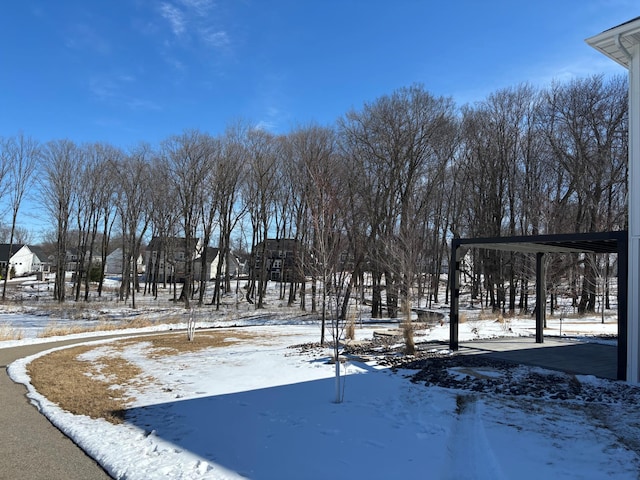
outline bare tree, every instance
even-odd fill
[[[113,227],[116,218],[115,209],[115,191],[119,189],[116,182],[117,174],[113,170],[114,165],[122,164],[123,152],[119,149],[108,144],[96,144],[93,148],[94,160],[94,172],[98,186],[96,200],[96,217],[94,225],[94,235],[100,228],[100,261],[101,267],[97,290],[97,295],[101,296],[103,290],[107,257],[109,253],[110,241]],[[93,252],[93,240],[90,247]]]
[[[277,143],[275,137],[265,131],[253,129],[248,132],[246,138],[247,160],[248,164],[246,180],[244,186],[243,193],[252,225],[252,248],[253,256],[252,261],[251,276],[246,296],[248,301],[252,302],[253,297],[257,297],[256,308],[263,308],[264,297],[268,278],[267,274],[270,267],[267,263],[266,253],[267,239],[273,218],[276,187],[280,174],[278,162]],[[261,260],[256,262],[256,255]]]
[[[340,356],[346,319],[342,315],[342,305],[350,283],[351,271],[347,269],[348,241],[345,232],[345,213],[343,208],[346,174],[343,170],[345,166],[339,162],[339,157],[332,154],[330,148],[323,154],[315,157],[315,162],[311,156],[305,157],[306,183],[305,194],[310,219],[311,237],[309,256],[311,260],[309,267],[314,273],[313,278],[317,278],[321,283],[321,344],[325,343],[325,326],[328,319],[332,342],[333,355],[335,363],[335,402],[340,403],[343,398],[341,384]],[[321,142],[324,149],[329,146]]]
[[[221,173],[218,167],[222,157],[222,146],[221,142],[218,138],[208,137],[202,140],[208,142],[206,155],[207,157],[205,171],[203,172],[205,177],[202,183],[200,200],[198,203],[201,227],[203,237],[202,244],[202,252],[200,256],[200,271],[198,293],[198,307],[203,305],[206,292],[206,288],[212,272],[209,272],[208,263],[213,260],[209,255],[209,247],[214,229],[219,223],[218,218],[219,185],[223,180],[223,176],[218,177],[217,173]]]
[[[368,241],[373,283],[372,316],[379,316],[382,312],[382,277],[386,294],[387,313],[391,317],[397,317],[399,294],[407,291],[401,287],[407,272],[402,271],[401,265],[408,265],[412,262],[390,262],[391,251],[400,252],[393,246],[400,238],[405,243],[416,236],[415,229],[419,211],[425,207],[425,198],[419,200],[418,192],[430,192],[430,185],[441,181],[451,152],[442,148],[445,138],[450,142],[452,129],[455,124],[453,102],[446,98],[435,98],[418,85],[407,88],[400,89],[365,106],[361,112],[350,112],[340,123],[341,136],[346,156],[354,159],[354,172],[360,180],[360,194],[363,198],[361,204],[366,206],[369,237]],[[416,257],[413,249],[404,253]],[[441,152],[448,152],[443,159]]]
[[[246,131],[241,125],[237,125],[227,130],[222,141],[222,154],[216,168],[215,177],[218,187],[216,191],[217,199],[217,207],[219,214],[219,259],[216,274],[213,302],[219,309],[221,285],[224,279],[224,291],[229,291],[231,287],[230,278],[230,267],[228,263],[231,253],[231,234],[246,213],[246,205],[240,202],[240,190],[246,174],[245,161],[247,154],[244,142]]]
[[[296,129],[285,138],[283,143],[284,177],[283,185],[287,190],[286,196],[290,218],[290,226],[294,232],[293,237],[300,245],[308,245],[313,249],[313,243],[317,238],[314,232],[316,226],[312,220],[318,213],[314,204],[319,198],[318,190],[322,188],[321,178],[327,177],[326,182],[333,183],[337,181],[336,177],[343,174],[343,164],[336,159],[335,132],[330,128],[311,125]],[[292,276],[288,301],[289,305],[293,304],[296,292],[296,282],[300,281],[300,308],[306,310],[306,273],[308,269],[313,275],[311,283],[312,300],[311,305],[312,311],[316,312],[316,287],[317,281],[315,269],[309,268],[314,264],[308,264],[310,248],[299,248],[295,262],[298,271]],[[349,210],[348,205],[342,204],[342,211],[346,214]],[[324,342],[324,313],[321,341]]]
[[[38,164],[40,153],[40,147],[36,141],[21,134],[8,140],[0,147],[2,151],[2,156],[1,165],[8,165],[8,181],[10,185],[9,192],[11,216],[11,225],[9,239],[9,251],[8,258],[11,259],[13,252],[13,246],[16,234],[16,227],[18,215],[24,197],[30,188],[34,180],[34,173]],[[7,268],[5,272],[3,286],[2,299],[5,299],[7,283],[9,275],[9,266],[7,262]]]
[[[45,147],[43,154],[43,165],[44,175],[42,179],[41,189],[44,206],[48,209],[55,224],[56,240],[54,298],[60,302],[65,302],[65,286],[67,242],[72,203],[77,193],[76,188],[76,181],[77,175],[76,166],[80,153],[78,147],[72,142],[68,140],[50,141]]]
[[[584,79],[574,80],[566,84],[554,84],[546,93],[542,111],[545,136],[558,165],[566,174],[568,180],[561,201],[564,213],[573,211],[573,231],[597,232],[611,225],[608,219],[612,214],[613,193],[623,191],[626,171],[627,87],[624,77],[615,77],[606,83],[601,75]],[[583,264],[585,269],[579,308],[580,313],[595,311],[596,301],[594,259]]]
[[[123,159],[111,159],[112,167],[117,174],[117,180],[120,187],[118,196],[116,200],[116,207],[120,223],[123,241],[123,266],[120,300],[128,299],[131,294],[132,308],[136,308],[136,292],[139,287],[138,282],[137,261],[140,255],[141,246],[151,220],[151,211],[148,191],[156,184],[151,176],[150,164],[153,153],[149,146],[142,144],[135,148]]]
[[[168,264],[174,259],[168,256],[169,246],[169,239],[175,238],[179,216],[178,205],[174,200],[176,196],[173,182],[166,182],[163,188],[150,189],[147,193],[149,197],[152,219],[151,224],[152,232],[151,237],[156,239],[158,250],[151,252],[147,269],[147,283],[145,288],[151,288],[151,292],[156,299],[158,295],[158,282],[161,277],[163,286],[166,289],[169,273]],[[161,178],[167,174],[169,168],[164,158],[155,155],[150,166],[152,178]],[[176,293],[174,288],[174,298]]]
[[[186,131],[182,135],[171,137],[163,142],[163,152],[168,165],[169,178],[174,184],[174,190],[176,194],[185,238],[184,247],[185,267],[183,289],[180,295],[180,300],[184,301],[185,308],[189,309],[193,285],[193,270],[199,222],[202,209],[204,184],[211,166],[210,144],[208,136],[198,131]]]

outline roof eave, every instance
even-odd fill
[[[586,43],[625,68],[629,67],[630,59],[625,51],[640,43],[640,17],[637,18],[605,31],[599,34],[585,39]],[[618,44],[618,38],[622,47]]]

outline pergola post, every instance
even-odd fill
[[[538,252],[536,255],[536,343],[544,343],[544,329],[546,313],[546,275],[544,261],[544,253]]]
[[[450,297],[450,317],[449,321],[450,325],[450,350],[455,351],[459,350],[459,307],[460,285],[460,270],[461,252],[459,239],[454,238],[451,243],[451,257],[449,271]]]
[[[629,137],[628,206],[629,214],[628,237],[628,258],[627,323],[626,328],[627,344],[626,380],[633,383],[640,383],[640,16],[630,21],[610,29],[586,40],[588,44],[627,69],[629,73]],[[619,342],[624,341],[619,336]]]

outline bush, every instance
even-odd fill
[[[101,266],[97,265],[92,265],[89,271],[89,280],[92,282],[99,282],[102,274],[102,270]]]

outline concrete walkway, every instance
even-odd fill
[[[8,376],[6,367],[15,360],[46,350],[61,346],[78,344],[100,339],[126,337],[132,335],[110,335],[104,336],[0,349],[0,427],[0,480],[105,480],[111,478],[96,462],[54,426],[30,403],[26,396],[26,388],[22,385],[14,383]]]

